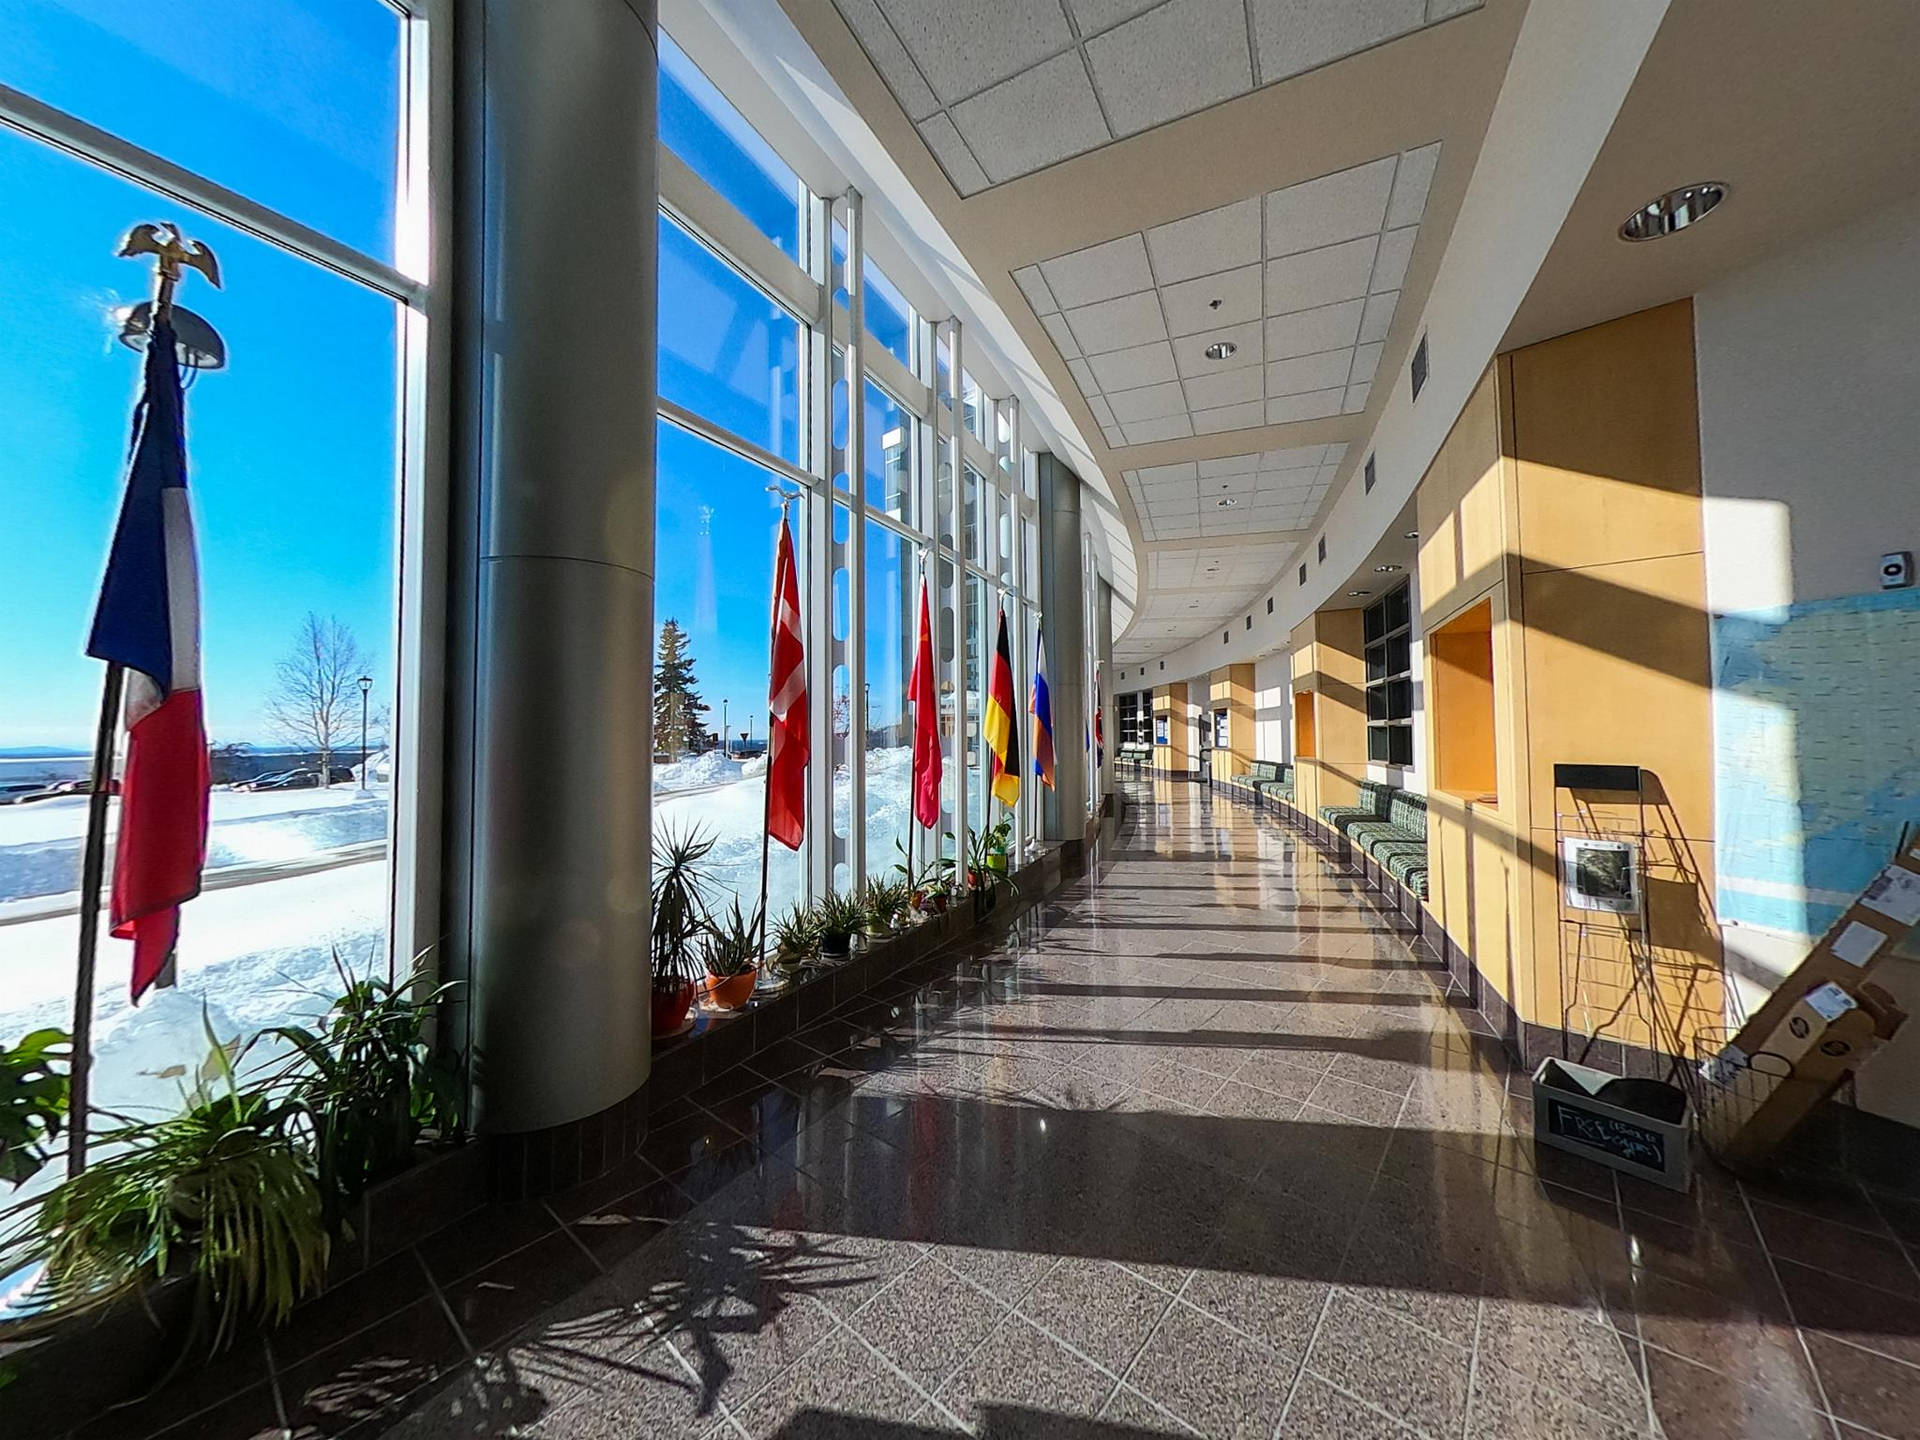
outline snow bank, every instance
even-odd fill
[[[744,769],[743,762],[733,759],[716,749],[687,760],[653,767],[652,790],[657,794],[728,784],[740,780]]]

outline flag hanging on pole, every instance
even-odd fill
[[[927,580],[923,577],[920,589],[918,629],[914,661],[909,687],[909,698],[914,708],[914,730],[912,764],[913,815],[920,825],[931,830],[939,821],[942,762]]]
[[[1057,788],[1051,705],[1046,671],[1044,633],[1037,636],[1035,668],[1030,706],[1033,724],[1034,773],[1049,790]]]
[[[157,308],[145,357],[144,392],[135,413],[132,461],[86,653],[127,670],[124,716],[128,739],[109,910],[112,935],[134,943],[131,996],[136,1002],[163,972],[176,946],[181,905],[199,893],[207,840],[210,779],[201,690],[199,587],[197,557],[186,482],[182,389],[170,316]],[[112,786],[111,773],[91,776],[91,784]]]
[[[990,793],[1010,808],[1017,803],[1020,789],[1020,773],[1017,730],[1014,718],[1016,704],[1006,614],[1003,605],[999,611],[997,640],[991,673],[983,731],[990,754]]]
[[[796,563],[790,530],[782,513],[776,560],[771,648],[767,785],[767,834],[791,850],[799,849],[805,836],[805,774],[809,763],[810,733],[804,647]]]

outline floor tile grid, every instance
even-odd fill
[[[1806,1361],[1808,1371],[1819,1388],[1821,1404],[1819,1419],[1841,1440],[1851,1435],[1876,1436],[1886,1434],[1854,1419],[1837,1419],[1822,1371],[1804,1328],[1795,1318],[1796,1340]],[[1735,1188],[1745,1206],[1758,1249],[1765,1256],[1775,1292],[1788,1313],[1792,1313],[1791,1299],[1778,1271],[1780,1256],[1776,1254],[1754,1209],[1755,1196],[1750,1184],[1735,1179]],[[1907,1265],[1920,1273],[1914,1250],[1887,1224],[1879,1202],[1870,1187],[1859,1187],[1879,1223],[1878,1230],[1899,1246]],[[1639,1351],[1658,1348],[1644,1338],[1639,1311],[1630,1307],[1624,1317],[1609,1310],[1609,1318]],[[1913,1390],[1920,1394],[1920,1370],[1895,1356],[1886,1356],[1866,1342],[1853,1336],[1838,1341],[1914,1373]],[[1657,1406],[1651,1386],[1646,1388],[1648,1422],[1654,1433],[1661,1433]],[[1614,1183],[1615,1202],[1622,1232],[1629,1230],[1624,1202],[1617,1179]],[[1530,1078],[1521,1070],[1514,1070],[1510,1083],[1530,1084]],[[1459,987],[1449,976],[1449,993],[1458,992]],[[1646,1363],[1642,1360],[1637,1363],[1643,1375],[1647,1373]],[[1477,1370],[1479,1357],[1476,1343],[1475,1366]],[[1835,1275],[1835,1279],[1846,1280],[1850,1277]],[[1794,1208],[1791,1202],[1785,1202],[1786,1208]],[[1846,1223],[1829,1219],[1829,1223]]]

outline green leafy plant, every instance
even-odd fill
[[[859,896],[848,892],[832,892],[822,898],[815,906],[815,915],[821,931],[821,953],[826,956],[843,957],[849,952],[851,936],[861,929],[865,921],[865,911]]]
[[[760,913],[757,905],[750,914],[742,909],[737,898],[731,903],[726,913],[709,923],[703,942],[705,966],[709,974],[722,979],[749,973],[760,962]]]
[[[441,1000],[454,989],[457,981],[430,988],[425,966],[418,961],[411,977],[397,984],[372,974],[356,979],[334,953],[334,964],[343,988],[315,1029],[296,1026],[276,1027],[263,1033],[287,1040],[294,1052],[270,1077],[310,1128],[313,1160],[331,1228],[339,1233],[346,1211],[372,1183],[406,1168],[423,1134],[449,1139],[459,1134],[464,1086],[458,1061],[433,1049],[429,1030]]]
[[[774,934],[777,952],[782,956],[803,960],[817,951],[821,933],[818,918],[812,910],[802,902],[795,902],[774,924]]]
[[[656,992],[674,992],[697,978],[700,946],[711,925],[700,868],[716,843],[711,835],[697,827],[683,832],[664,827],[654,841],[650,944],[652,984]]]
[[[331,1246],[319,1187],[293,1132],[296,1109],[266,1086],[242,1088],[235,1077],[234,1062],[206,1025],[218,1087],[195,1087],[182,1114],[110,1130],[95,1137],[93,1164],[55,1189],[8,1209],[0,1239],[0,1273],[42,1266],[32,1294],[41,1308],[21,1324],[31,1329],[112,1304],[158,1278],[180,1275],[193,1285],[193,1341],[209,1332],[215,1349],[226,1343],[243,1317],[274,1325],[322,1285]]]
[[[49,1159],[49,1143],[57,1138],[67,1119],[69,1099],[70,1036],[55,1028],[32,1031],[13,1047],[0,1050],[0,1180],[17,1186],[39,1171]]]
[[[1017,885],[1004,867],[1006,835],[1009,825],[1004,819],[999,825],[971,832],[965,856],[965,869],[968,887],[976,893],[984,907],[989,907],[996,902],[1001,891],[1017,893]]]
[[[865,913],[865,923],[869,934],[880,935],[889,933],[899,925],[906,912],[909,896],[907,885],[901,880],[871,879],[865,887],[862,896]]]

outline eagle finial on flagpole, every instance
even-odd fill
[[[171,309],[174,292],[186,267],[198,270],[214,288],[223,288],[218,262],[213,251],[202,241],[186,239],[177,225],[170,222],[137,224],[129,230],[116,254],[120,258],[136,258],[143,255],[153,255],[157,258],[155,304],[157,310]]]

